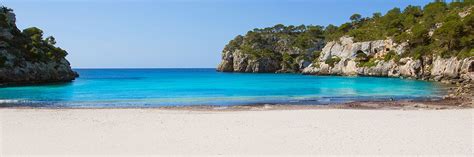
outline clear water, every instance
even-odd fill
[[[35,86],[7,87],[0,87],[0,106],[16,106],[57,107],[147,107],[193,105],[231,105],[269,103],[304,104],[324,104],[340,102],[367,100],[405,99],[418,99],[438,97],[443,93],[443,88],[437,83],[413,80],[407,80],[395,78],[355,77],[323,76],[315,76],[295,74],[263,74],[223,73],[217,72],[213,69],[76,69],[81,76],[71,83],[55,84]]]

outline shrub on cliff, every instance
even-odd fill
[[[470,49],[472,50],[464,50],[459,53],[457,57],[462,58],[466,58],[474,56],[474,49]]]
[[[324,62],[327,64],[331,67],[332,67],[336,66],[334,65],[340,62],[341,60],[341,58],[337,57],[333,57],[328,59]]]
[[[25,46],[28,51],[28,55],[30,56],[33,61],[46,61],[53,60],[57,61],[63,58],[67,55],[66,51],[58,47],[53,46],[56,44],[55,38],[51,36],[46,38],[47,39],[43,39],[43,32],[41,29],[34,27],[29,27],[31,28],[24,29],[22,33],[28,39],[31,41],[27,44]]]
[[[312,59],[310,59],[310,60],[314,67],[314,65],[318,65],[316,66],[319,67],[320,58],[319,58],[321,54],[321,51],[314,51],[312,55]]]
[[[393,61],[398,62],[400,60],[400,56],[395,52],[392,50],[390,51],[386,54],[384,56],[384,61],[386,62],[391,60],[395,60]]]
[[[374,58],[370,58],[368,61],[359,62],[358,65],[358,67],[372,67],[377,65],[376,61],[378,60]]]

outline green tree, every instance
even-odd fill
[[[427,25],[431,26],[440,21],[441,21],[442,17],[443,17],[444,13],[446,13],[447,6],[446,3],[442,2],[433,2],[435,3],[430,3],[425,6],[424,9],[423,14],[424,14],[423,18]]]
[[[51,45],[55,45],[56,43],[55,38],[52,36],[50,36],[45,39],[45,40],[47,44]]]
[[[356,13],[357,14],[352,14],[354,15],[350,16],[350,20],[354,23],[358,23],[361,19],[361,15]]]
[[[452,16],[450,20],[446,22],[439,28],[435,31],[434,35],[439,43],[440,43],[440,46],[445,47],[449,50],[450,49],[455,49],[459,47],[460,45],[460,40],[459,40],[463,35],[463,28],[464,30],[463,24],[459,18],[458,16]]]
[[[429,38],[429,31],[425,25],[423,24],[418,24],[414,26],[411,31],[410,43],[413,45],[421,45],[427,42],[428,42]]]
[[[31,27],[23,30],[23,34],[31,39],[35,42],[39,42],[42,41],[43,35],[43,31],[40,29],[36,27]]]
[[[375,19],[377,19],[383,16],[382,15],[380,12],[373,13],[373,16],[371,16]]]
[[[420,6],[414,6],[410,5],[408,6],[404,9],[403,14],[408,15],[412,15],[416,17],[419,17],[423,15],[423,12]]]

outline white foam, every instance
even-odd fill
[[[25,102],[21,100],[6,99],[0,99],[0,103],[16,103]]]

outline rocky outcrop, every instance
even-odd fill
[[[277,59],[270,57],[263,57],[257,58],[253,57],[249,54],[246,54],[239,50],[228,51],[224,50],[221,63],[217,66],[217,71],[226,72],[237,72],[260,73],[273,73],[278,72],[276,73],[287,72],[299,72],[310,65],[313,57],[310,50],[300,51],[295,51],[277,52],[281,54],[286,53],[295,56],[295,61],[293,61],[297,63],[297,66],[293,67],[283,63],[281,59]],[[297,56],[307,56],[305,57],[297,57]]]
[[[61,59],[60,61],[48,62],[34,62],[18,60],[17,58],[12,57],[5,61],[4,66],[0,70],[0,85],[11,84],[31,84],[42,83],[61,82],[65,82],[73,80],[79,75],[71,69],[69,62],[65,59]],[[4,50],[0,50],[0,55],[8,56],[8,52]]]
[[[0,10],[0,85],[13,84],[30,84],[56,82],[64,82],[73,80],[79,75],[71,69],[70,64],[64,57],[67,53],[62,49],[52,46],[55,42],[53,38],[43,40],[41,36],[42,34],[41,30],[36,34],[32,35],[31,37],[20,31],[16,26],[15,21],[15,14],[9,9],[3,6]]]
[[[464,59],[451,58],[445,59],[438,57],[433,62],[431,72],[430,74],[434,80],[453,80],[464,81],[469,80],[472,82],[474,79],[474,57],[472,57]]]
[[[459,59],[455,57],[447,58],[425,56],[420,59],[414,59],[410,57],[400,58],[406,51],[408,43],[395,43],[391,39],[362,42],[353,42],[353,38],[345,36],[338,41],[328,42],[323,48],[321,43],[317,44],[309,50],[302,50],[295,48],[284,48],[280,47],[275,51],[279,54],[286,54],[306,57],[296,57],[297,61],[297,68],[289,67],[281,61],[270,56],[257,58],[243,52],[239,49],[231,49],[227,47],[223,50],[222,61],[218,67],[217,71],[228,72],[292,72],[316,75],[376,76],[391,77],[398,77],[449,82],[472,82],[474,79],[474,58]],[[321,50],[318,58],[309,52]],[[328,63],[331,59],[337,61],[334,63]],[[397,57],[386,57],[390,55]]]
[[[250,55],[242,53],[241,51],[237,50],[235,51],[226,51],[223,55],[223,59],[221,63],[219,65],[217,69],[218,71],[227,72],[245,72],[254,73],[252,72],[259,73],[272,73],[276,72],[281,69],[280,64],[280,62],[269,57],[264,57],[256,59],[253,59]]]
[[[262,30],[251,31],[244,36],[238,36],[229,42],[224,48],[222,52],[222,62],[217,66],[217,71],[226,72],[238,72],[261,73],[273,73],[300,72],[305,68],[311,64],[315,57],[315,52],[321,51],[325,43],[321,38],[304,38],[308,40],[299,40],[304,37],[304,32],[293,30],[283,31],[274,27],[272,28],[266,28]]]
[[[459,59],[455,57],[448,58],[434,57],[424,57],[420,59],[407,58],[394,59],[385,57],[391,53],[395,53],[399,55],[404,53],[406,44],[396,44],[389,39],[365,42],[352,42],[352,38],[348,37],[343,37],[338,41],[330,42],[324,47],[318,62],[314,62],[301,72],[305,74],[322,75],[350,75],[373,76],[399,77],[449,82],[473,82],[474,78],[474,57]],[[369,56],[371,60],[369,65],[362,63],[358,57],[362,52],[364,56]],[[326,60],[339,57],[340,61],[331,66],[326,64]]]
[[[244,36],[239,36],[230,42],[223,51],[222,61],[216,70],[227,72],[291,72],[318,75],[348,75],[397,77],[438,81],[450,83],[463,83],[472,84],[474,77],[474,58],[472,21],[474,21],[473,7],[471,3],[465,2],[442,3],[436,2],[427,4],[424,8],[411,6],[405,10],[414,10],[401,13],[399,8],[395,8],[383,15],[352,20],[339,26],[330,25],[326,27],[314,26],[310,27],[300,26],[286,26],[281,25],[250,31]],[[401,24],[400,21],[411,21],[409,25]],[[444,11],[435,13],[429,10],[435,9]],[[431,18],[443,15],[450,18]],[[427,24],[425,19],[432,19]],[[451,5],[458,7],[447,7]]]

